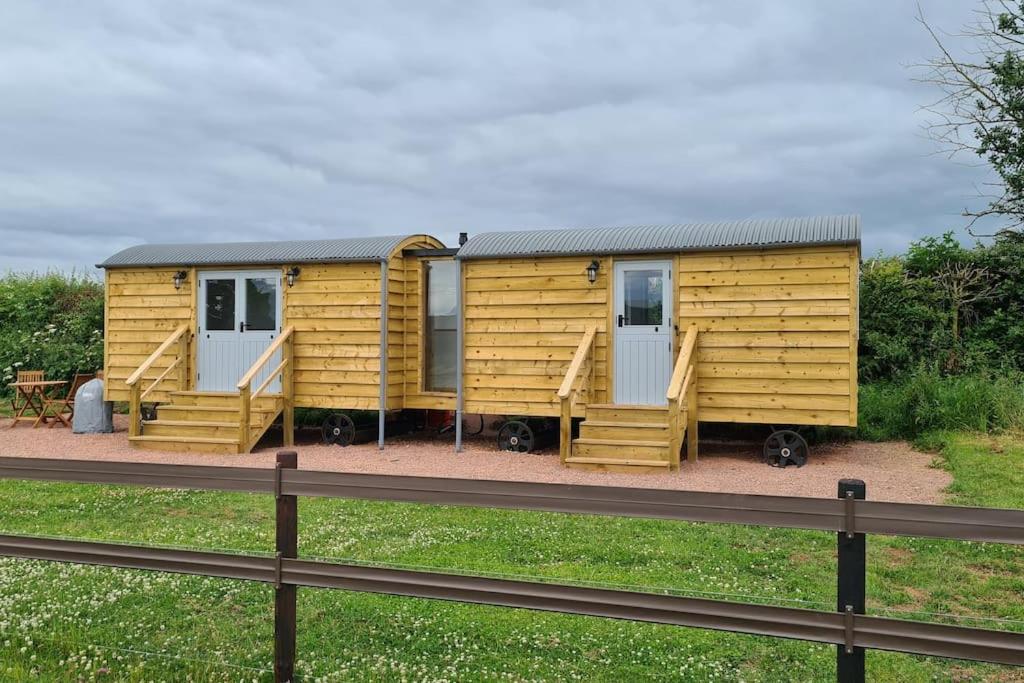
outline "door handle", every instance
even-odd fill
[[[244,321],[240,321],[239,324],[239,332],[244,332],[245,330],[246,324]]]
[[[623,314],[619,314],[617,319],[618,321],[618,327],[622,327],[624,318]]]

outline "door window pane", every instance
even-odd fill
[[[212,331],[230,331],[235,329],[235,279],[211,279],[205,280],[206,285],[205,318],[205,329]]]
[[[245,330],[268,331],[277,330],[276,310],[277,298],[277,278],[246,278],[246,307]]]
[[[663,270],[627,270],[624,274],[624,323],[629,326],[654,325],[663,325]]]
[[[424,389],[428,391],[454,392],[456,383],[456,320],[457,316],[456,303],[457,269],[454,260],[433,260],[423,262],[425,276],[426,312],[424,344]]]

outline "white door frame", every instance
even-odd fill
[[[675,337],[673,296],[674,288],[673,277],[674,259],[614,260],[613,267],[612,351],[613,355],[612,402],[618,404],[665,405],[667,388],[672,372]],[[660,270],[662,287],[662,314],[659,324],[630,324],[625,308],[626,296],[626,272],[637,270]]]
[[[282,330],[282,310],[281,271],[276,269],[254,269],[250,270],[206,270],[198,272],[197,303],[197,373],[196,386],[198,391],[212,391],[235,392],[241,377]],[[275,319],[273,329],[261,330],[246,329],[247,292],[246,283],[250,279],[270,279],[276,282]],[[234,312],[231,330],[207,330],[207,284],[209,280],[234,280]],[[256,386],[262,383],[269,372],[281,362],[279,358],[270,360],[253,381]],[[267,388],[268,393],[280,393],[280,378],[273,381]]]

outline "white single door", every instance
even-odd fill
[[[280,332],[281,308],[281,277],[279,271],[207,271],[199,274],[198,374],[197,385],[200,391],[237,391],[237,383]],[[277,356],[269,361],[254,381],[253,388],[258,388],[280,361]],[[276,378],[265,391],[272,393],[280,392],[280,379]]]
[[[672,261],[616,261],[614,265],[614,316],[613,320],[614,352],[614,402],[618,404],[637,405],[664,405],[673,362]]]

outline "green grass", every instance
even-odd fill
[[[835,599],[834,535],[813,532],[355,501],[300,499],[300,551],[305,555],[395,565],[670,590],[692,595],[755,596],[769,603],[833,609]],[[592,618],[304,588],[299,591],[299,680],[670,680],[817,681],[834,677],[834,648],[800,642]],[[268,680],[272,649],[271,588],[235,581],[5,559],[0,561],[0,680],[40,680]],[[273,544],[273,501],[269,496],[0,481],[0,531],[246,551],[267,551]],[[883,614],[950,613],[1024,621],[1024,551],[999,545],[874,537],[869,539],[869,611]],[[940,460],[954,475],[951,500],[959,504],[1024,507],[1024,443],[1016,439],[944,434],[929,441],[944,448]],[[1000,680],[1010,669],[870,651],[868,661],[871,680]]]
[[[942,376],[932,371],[920,370],[897,382],[882,382],[861,385],[859,391],[857,437],[870,440],[914,439],[939,430],[993,432],[1024,429],[1024,378],[1019,373],[1007,372],[993,375],[977,374]]]

